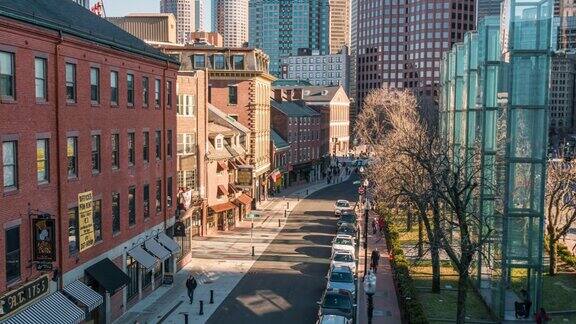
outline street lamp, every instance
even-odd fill
[[[364,209],[364,217],[365,221],[364,228],[364,248],[365,252],[364,259],[364,278],[366,279],[367,272],[368,256],[368,230],[369,212],[371,208],[369,199],[366,196],[365,200]]]
[[[359,171],[362,175],[363,174],[365,170],[363,166],[360,166]]]
[[[372,324],[373,311],[374,307],[373,302],[373,297],[376,291],[376,284],[377,278],[371,270],[365,277],[364,284],[364,290],[367,296],[367,300],[368,324]]]

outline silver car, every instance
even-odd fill
[[[357,273],[356,272],[356,262],[353,254],[349,252],[343,251],[335,251],[332,256],[331,261],[331,266],[334,267],[339,267],[343,266],[347,267],[351,269],[353,274]]]
[[[355,300],[356,288],[356,284],[355,277],[352,271],[349,267],[343,266],[338,266],[336,267],[331,267],[331,268],[327,276],[328,283],[327,284],[327,289],[340,290],[345,290],[351,293]]]

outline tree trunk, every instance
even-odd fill
[[[411,208],[408,208],[407,211],[407,220],[406,227],[408,232],[410,232],[412,229],[412,216]]]
[[[438,244],[435,243],[436,238],[433,239],[431,243],[431,249],[430,249],[432,265],[432,292],[435,293],[440,293],[440,258],[439,253]]]
[[[466,315],[466,302],[467,296],[468,280],[469,276],[468,272],[468,268],[464,271],[459,271],[458,291],[457,302],[457,309],[456,324],[464,324]]]
[[[557,242],[555,239],[551,238],[549,240],[549,252],[550,262],[549,271],[549,275],[553,276],[556,275],[557,271]]]
[[[418,224],[418,258],[422,258],[424,254],[423,245],[423,238],[424,234],[423,223],[421,219],[419,217]]]

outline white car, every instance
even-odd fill
[[[355,247],[354,240],[351,238],[338,235],[333,241],[332,251],[333,255],[336,251],[343,251],[348,252],[355,256]]]
[[[322,315],[317,322],[317,324],[350,324],[352,323],[352,319],[348,319],[344,316],[334,315]]]
[[[346,251],[335,251],[331,259],[331,266],[334,267],[340,267],[344,266],[350,268],[355,275],[356,271],[356,264],[355,260],[354,255]]]
[[[335,215],[338,216],[341,214],[342,210],[352,210],[352,208],[350,205],[349,201],[345,200],[337,200],[337,201],[334,206],[335,210]]]

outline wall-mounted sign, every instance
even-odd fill
[[[37,262],[48,262],[50,263],[56,260],[56,255],[55,251],[56,247],[55,242],[55,219],[32,219],[33,241],[33,260]]]
[[[239,169],[237,175],[237,184],[240,186],[248,186],[248,187],[252,185],[252,170],[250,169]]]
[[[173,237],[185,237],[186,235],[185,231],[186,229],[185,224],[181,221],[176,221],[174,225],[173,232]]]
[[[10,314],[22,307],[47,293],[49,289],[48,275],[45,275],[35,280],[25,284],[17,289],[10,292],[1,297],[0,298],[0,320],[5,316]]]
[[[92,191],[88,191],[83,193],[78,194],[79,235],[79,251],[81,252],[93,246],[95,240],[94,233],[92,200],[93,202]]]

